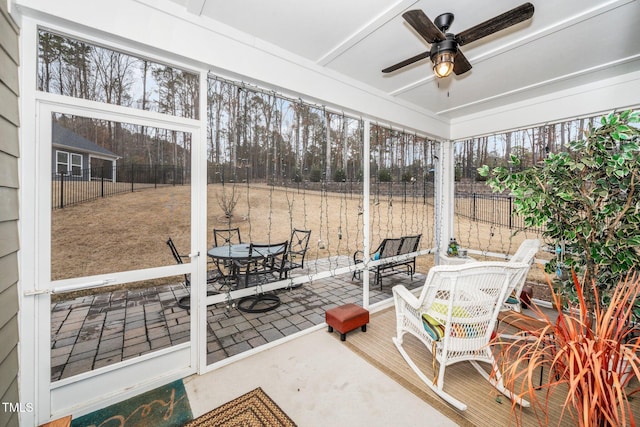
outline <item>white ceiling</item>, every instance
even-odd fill
[[[260,40],[263,46],[283,49],[336,73],[340,73],[390,95],[415,104],[445,119],[450,119],[614,76],[640,70],[640,3],[636,0],[531,0],[536,10],[532,19],[461,47],[473,69],[464,75],[438,79],[433,76],[428,58],[390,74],[382,74],[381,69],[428,50],[429,46],[400,16],[407,10],[422,9],[431,20],[441,13],[452,12],[456,18],[448,32],[457,33],[522,4],[525,0],[480,1],[476,0],[400,0],[393,2],[386,0],[334,0],[312,1],[288,0],[172,0],[192,13],[234,28]]]

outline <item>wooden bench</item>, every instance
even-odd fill
[[[416,260],[415,255],[396,260],[384,261],[386,259],[401,255],[407,255],[417,251],[422,234],[411,236],[405,236],[398,238],[384,238],[370,259],[374,261],[382,260],[380,263],[370,269],[375,273],[375,282],[382,290],[382,278],[391,275],[404,272],[410,275],[412,280],[415,272]],[[362,263],[362,251],[356,251],[353,256],[354,263]],[[351,279],[360,278],[360,271],[355,271]]]

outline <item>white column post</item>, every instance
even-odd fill
[[[192,134],[191,181],[192,237],[192,253],[201,253],[196,259],[190,262],[196,264],[196,273],[192,274],[191,289],[191,357],[192,367],[195,363],[196,371],[200,374],[204,373],[207,365],[207,301],[207,248],[208,223],[207,219],[208,181],[208,166],[207,123],[206,117],[208,105],[208,74],[207,70],[200,70],[199,77],[199,107],[200,115],[199,120],[200,128],[198,133]]]
[[[436,264],[439,264],[439,254],[444,252],[450,238],[454,237],[454,222],[455,200],[454,192],[455,188],[454,157],[453,141],[442,141],[438,143],[438,149],[437,164],[435,174],[435,191],[434,204],[436,248]]]
[[[330,114],[325,110],[326,131],[325,152],[325,182],[329,182],[332,178],[331,173],[332,175],[331,164],[331,127]]]
[[[370,120],[364,120],[363,127],[363,204],[363,213],[362,217],[363,225],[363,259],[364,267],[368,265],[370,258],[370,230],[369,226],[370,216]],[[365,267],[361,275],[363,282],[363,307],[368,309],[369,303],[369,276],[368,271]]]

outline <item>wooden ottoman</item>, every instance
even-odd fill
[[[355,304],[347,304],[327,310],[325,314],[325,320],[328,326],[328,332],[333,332],[334,327],[341,334],[340,339],[345,342],[347,333],[359,327],[360,327],[363,332],[366,332],[366,326],[369,321],[369,311]]]

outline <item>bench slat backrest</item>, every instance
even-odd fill
[[[404,236],[402,239],[402,243],[398,254],[408,254],[417,251],[421,237],[421,234],[413,236]]]
[[[378,253],[380,254],[379,258],[381,259],[398,255],[402,242],[402,238],[385,238],[381,244]]]

